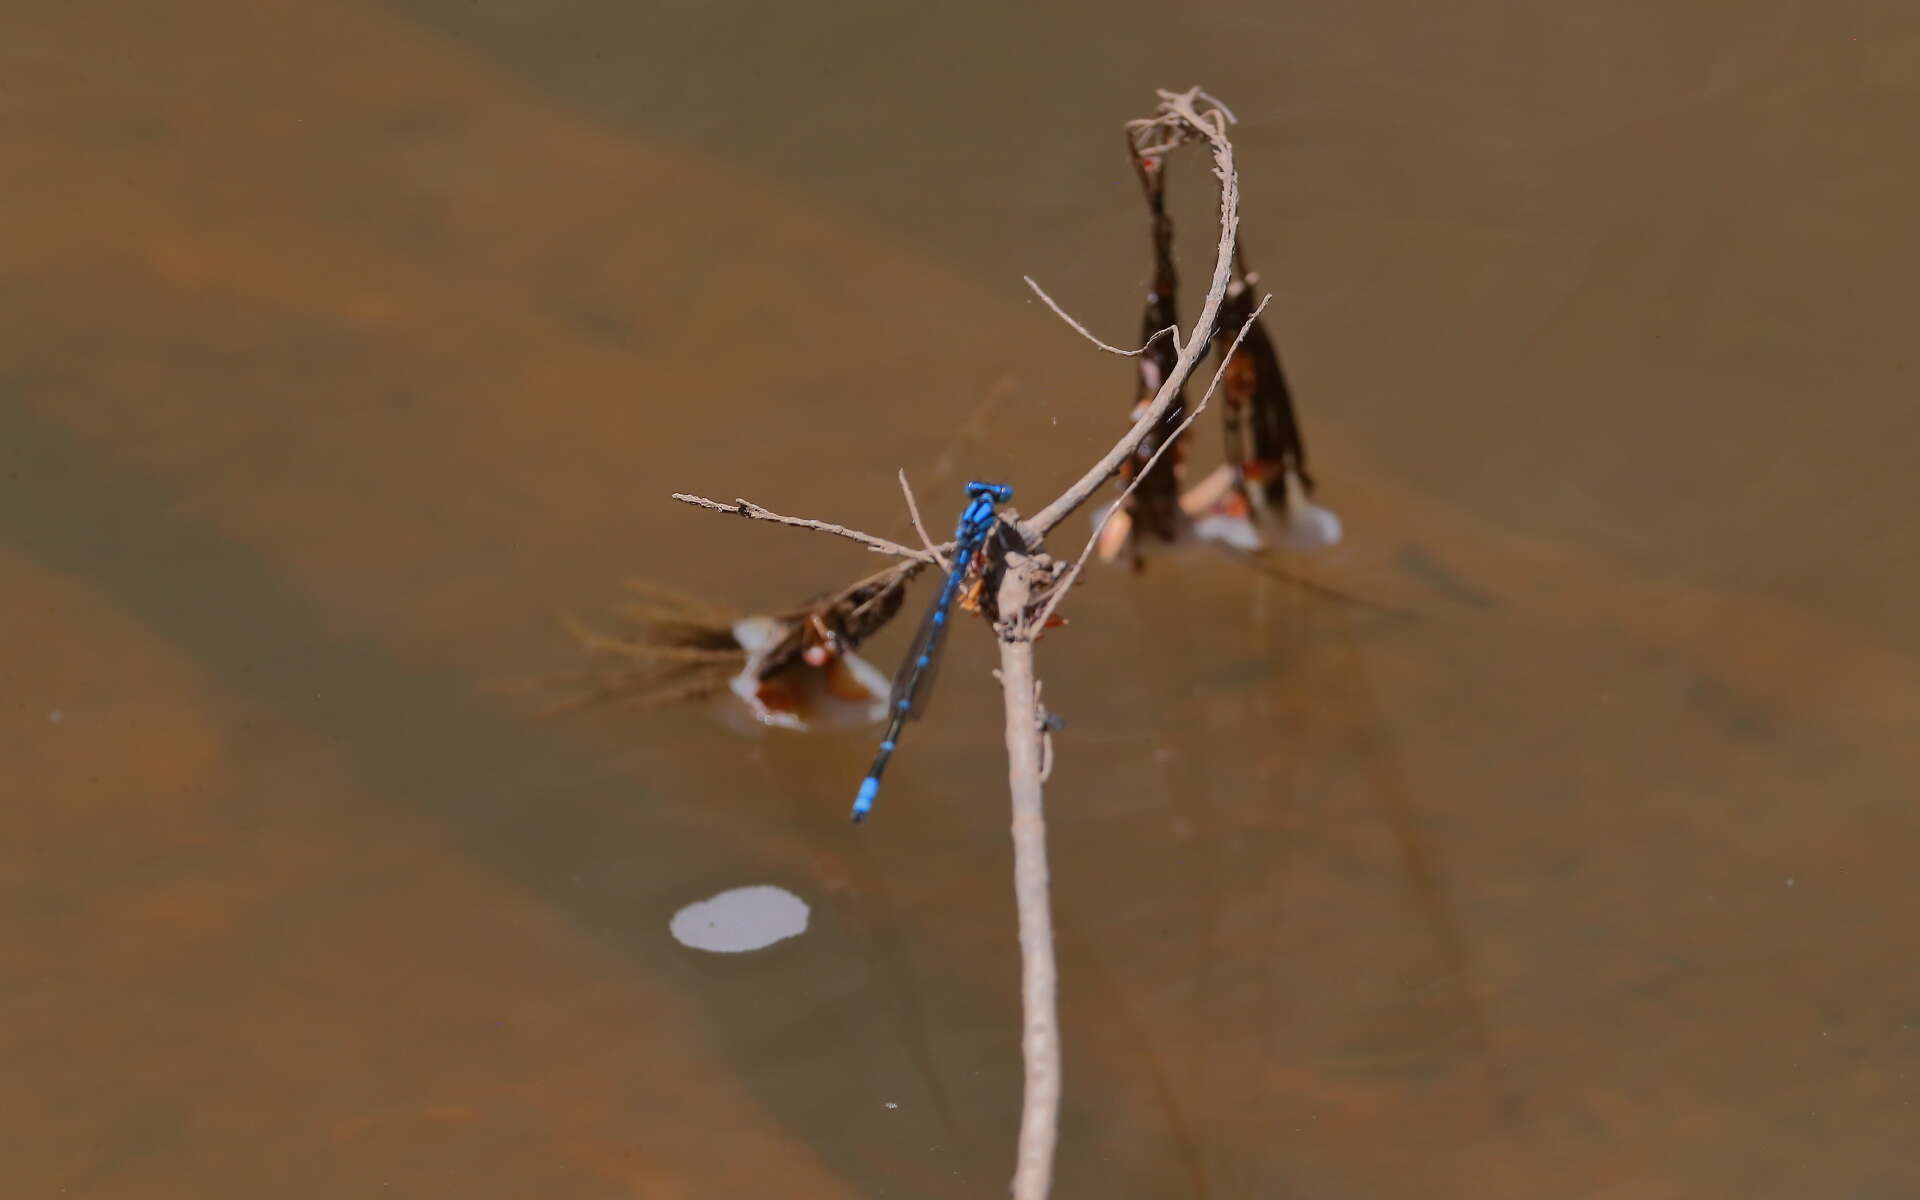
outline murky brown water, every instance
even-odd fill
[[[897,531],[896,466],[933,492],[978,474],[1045,496],[1120,424],[1131,368],[1088,352],[1024,296],[1026,272],[1114,337],[1131,325],[1146,243],[1117,131],[1162,86],[1203,81],[1240,111],[1249,247],[1266,271],[1326,498],[1347,520],[1349,543],[1306,569],[1408,615],[1342,608],[1214,560],[1095,582],[1042,654],[1048,699],[1071,720],[1051,792],[1068,1063],[1061,1197],[1911,1197],[1915,1163],[1920,700],[1912,300],[1920,26],[1899,3],[1602,6],[1359,4],[1305,14],[1247,5],[1169,20],[1140,5],[1083,12],[565,3],[13,5],[0,82],[0,608],[11,631],[0,723],[0,1192],[10,1197],[958,1197],[1002,1194],[1018,1114],[1016,975],[998,728],[984,639],[965,635],[869,829],[843,818],[869,737],[737,739],[695,711],[538,720],[497,681],[572,664],[551,613],[596,605],[640,572],[750,606],[782,604],[868,564],[839,545],[699,515],[664,499],[686,487]],[[698,958],[666,936],[672,911],[723,886],[777,882],[813,904],[808,934],[744,962]]]

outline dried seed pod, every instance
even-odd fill
[[[1142,543],[1147,538],[1169,544],[1184,537],[1188,520],[1180,505],[1180,480],[1183,470],[1181,447],[1175,443],[1187,411],[1184,387],[1120,470],[1123,484],[1140,481],[1126,501],[1124,511],[1109,521],[1099,547],[1102,558],[1111,562],[1127,544],[1136,570],[1143,566]],[[1154,270],[1141,321],[1141,340],[1154,339],[1138,357],[1136,395],[1129,420],[1139,420],[1175,368],[1178,355],[1178,339],[1155,336],[1178,324],[1177,301],[1178,276],[1172,252],[1173,226],[1165,205],[1166,147],[1142,150],[1129,133],[1129,152],[1149,209]],[[1152,460],[1164,445],[1168,447],[1156,463]]]
[[[1234,495],[1207,501],[1206,508],[1230,521],[1235,514],[1256,523],[1269,513],[1279,513],[1289,542],[1302,547],[1337,543],[1341,534],[1338,516],[1312,502],[1313,480],[1307,469],[1304,445],[1290,389],[1275,345],[1263,319],[1253,319],[1258,275],[1246,269],[1243,253],[1236,245],[1234,268],[1212,337],[1215,346],[1223,355],[1244,326],[1247,331],[1224,365],[1220,387],[1227,463]],[[1197,500],[1189,495],[1189,511]]]

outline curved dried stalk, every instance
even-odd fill
[[[1006,710],[1016,889],[1023,968],[1023,1053],[1027,1078],[1013,1187],[1014,1200],[1043,1200],[1050,1190],[1062,1077],[1055,991],[1056,969],[1052,942],[1041,773],[1043,728],[1033,661],[1033,645],[1077,572],[1037,551],[1043,539],[1121,469],[1169,415],[1191,373],[1209,349],[1234,266],[1239,197],[1233,147],[1227,133],[1233,114],[1199,88],[1178,93],[1161,90],[1155,114],[1126,126],[1136,160],[1156,160],[1187,143],[1208,147],[1220,185],[1220,227],[1216,259],[1202,306],[1188,332],[1173,334],[1178,354],[1128,432],[1056,498],[1026,520],[1014,520],[1014,539],[1033,553],[1008,552],[998,580],[996,626],[1002,645],[1001,679]],[[831,533],[916,563],[933,561],[946,547],[922,551],[831,523],[781,516],[743,499],[730,504],[676,492],[675,499],[719,511]]]

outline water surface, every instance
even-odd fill
[[[1911,199],[1920,31],[1900,6],[1699,3],[1564,14],[1512,3],[1425,7],[1019,10],[393,3],[61,5],[15,14],[0,108],[11,134],[0,195],[0,602],[7,624],[0,772],[11,820],[0,842],[0,1179],[25,1196],[984,1196],[1005,1186],[1019,1097],[1017,984],[999,731],[986,638],[961,629],[932,720],[913,728],[874,825],[844,822],[868,737],[742,739],[695,710],[543,720],[501,680],[574,665],[552,613],[611,602],[621,577],[644,573],[745,607],[782,605],[870,566],[857,549],[672,506],[668,491],[699,490],[903,534],[892,474],[905,465],[940,509],[965,477],[1011,478],[1031,504],[1113,437],[1132,393],[1128,365],[1091,353],[1025,296],[1029,273],[1113,339],[1133,325],[1146,243],[1117,128],[1161,87],[1204,82],[1239,111],[1249,250],[1267,278],[1323,488],[1350,540],[1301,569],[1402,612],[1345,607],[1206,557],[1092,582],[1042,649],[1048,701],[1070,719],[1050,791],[1068,1076],[1061,1197],[1911,1196],[1915,1041],[1916,607]],[[804,898],[808,931],[758,955],[707,957],[673,941],[671,915],[726,888],[765,884]],[[1183,244],[1206,244],[1193,189]]]

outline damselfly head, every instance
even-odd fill
[[[1010,500],[1014,489],[1009,485],[972,481],[965,486],[969,499],[989,499],[996,504],[1003,504]]]

